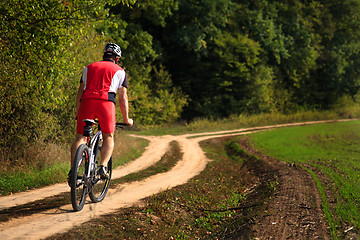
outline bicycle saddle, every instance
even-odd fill
[[[86,123],[86,125],[90,124],[92,124],[90,125],[95,124],[95,120],[91,119],[85,119],[82,121]]]

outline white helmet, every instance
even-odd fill
[[[106,45],[104,49],[104,53],[110,52],[114,54],[119,57],[121,57],[121,49],[117,44],[113,43],[110,43],[106,44]]]

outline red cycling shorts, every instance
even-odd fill
[[[113,102],[104,100],[94,99],[82,99],[77,116],[77,134],[83,134],[83,129],[86,124],[82,121],[85,119],[98,119],[101,129],[104,134],[109,134],[114,132],[116,123],[115,112],[115,105]]]

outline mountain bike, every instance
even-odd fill
[[[70,178],[71,196],[71,200],[74,211],[79,211],[83,209],[87,195],[88,195],[93,203],[101,202],[105,198],[110,184],[112,172],[112,156],[106,167],[108,172],[109,177],[106,179],[102,179],[98,173],[100,167],[102,140],[102,132],[100,126],[97,121],[90,119],[84,119],[85,124],[83,136],[87,137],[87,143],[79,146],[76,152]],[[121,128],[128,125],[124,123],[116,123],[116,127]],[[93,126],[96,125],[95,129],[96,131],[93,137]]]

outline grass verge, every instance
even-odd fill
[[[354,105],[350,107],[344,107],[331,111],[300,111],[296,113],[289,114],[275,113],[265,113],[250,115],[243,114],[239,115],[234,115],[228,118],[215,120],[213,119],[195,119],[189,123],[181,122],[181,123],[164,126],[156,126],[145,128],[144,127],[140,134],[147,135],[166,135],[170,134],[175,135],[190,133],[195,133],[208,132],[210,128],[212,132],[215,131],[254,127],[278,124],[300,122],[322,120],[327,120],[350,119],[360,117],[360,105]]]
[[[277,129],[254,134],[251,139],[253,145],[261,149],[265,154],[280,160],[292,163],[294,162],[298,164],[308,171],[313,177],[317,184],[323,201],[323,209],[329,223],[332,237],[341,239],[344,238],[348,229],[353,229],[353,232],[358,232],[360,228],[360,209],[357,203],[360,203],[360,146],[360,120],[348,122],[342,122]]]
[[[26,161],[22,160],[18,160],[23,164],[18,165],[14,162],[14,166],[3,169],[0,178],[0,195],[8,195],[17,192],[46,186],[57,183],[66,181],[68,172],[70,168],[69,160],[70,156],[69,147],[51,145],[45,147],[31,150],[33,154],[29,153]],[[131,137],[123,134],[118,134],[115,138],[115,144],[113,156],[114,160],[114,167],[124,164],[141,156],[147,145],[147,141],[143,139]]]
[[[111,181],[115,184],[125,183],[135,181],[140,181],[146,178],[156,174],[166,172],[170,170],[176,164],[178,160],[182,158],[182,153],[181,153],[179,144],[175,141],[171,141],[173,142],[170,142],[170,150],[166,152],[164,156],[160,159],[160,161],[146,169],[135,173],[132,173],[121,178]]]
[[[303,167],[303,169],[309,173],[311,175],[315,182],[320,193],[320,195],[322,202],[322,208],[326,219],[329,225],[330,231],[330,232],[332,239],[338,239],[336,232],[336,227],[338,223],[334,222],[331,211],[329,206],[329,202],[325,191],[324,186],[321,182],[317,176],[315,172],[307,168]]]

